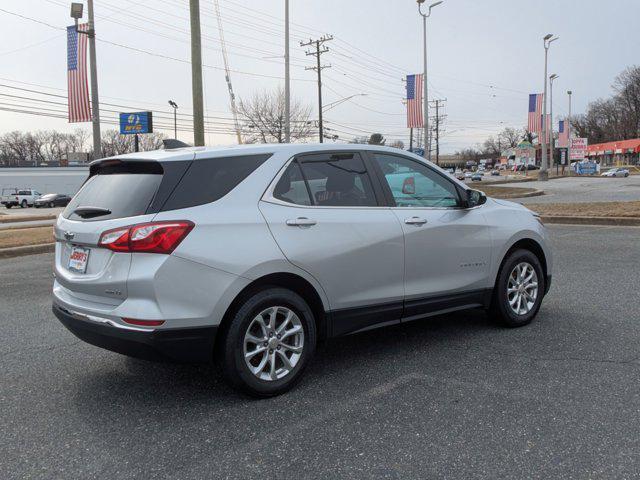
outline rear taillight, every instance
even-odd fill
[[[135,225],[128,227],[109,230],[102,233],[98,245],[105,248],[118,252],[130,252],[153,253],[168,254],[172,253],[175,249],[194,227],[194,223],[189,221],[173,221],[171,222],[154,222]]]

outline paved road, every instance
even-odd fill
[[[10,209],[6,209],[4,206],[0,212],[2,216],[6,215],[11,216],[34,216],[53,215],[57,215],[63,211],[65,207],[43,208],[33,208],[35,207],[24,208],[14,207]]]
[[[321,348],[301,385],[288,395],[265,401],[250,400],[230,391],[213,368],[156,364],[130,359],[78,342],[50,314],[51,254],[0,261],[0,358],[0,470],[2,478],[177,478],[493,478],[637,478],[640,467],[640,317],[637,306],[640,229],[551,226],[558,258],[553,287],[536,322],[522,330],[497,329],[482,312],[466,312],[338,339]]]
[[[640,201],[640,176],[631,176],[627,178],[586,178],[574,177],[557,179],[546,182],[531,182],[519,184],[510,184],[504,185],[505,189],[510,186],[540,189],[546,191],[544,196],[519,199],[515,200],[521,203],[557,203],[590,202],[631,201]]]

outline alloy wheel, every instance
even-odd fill
[[[245,333],[243,344],[243,353],[246,365],[254,376],[265,381],[272,381],[279,380],[287,376],[295,367],[300,360],[304,347],[304,331],[301,320],[296,313],[287,307],[275,306],[264,310],[254,317]]]
[[[521,262],[515,266],[509,276],[507,287],[507,299],[512,310],[518,315],[526,315],[532,310],[536,302],[538,295],[538,278],[535,270],[532,265],[526,262]]]

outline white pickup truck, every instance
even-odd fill
[[[3,189],[0,199],[0,203],[9,209],[15,206],[20,206],[22,209],[34,205],[36,199],[40,197],[40,193],[32,189]]]

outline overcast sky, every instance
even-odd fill
[[[428,22],[429,36],[430,98],[447,99],[442,149],[445,154],[480,142],[506,126],[522,128],[526,123],[528,94],[543,91],[543,37],[547,32],[561,36],[550,49],[549,72],[561,75],[555,84],[554,116],[567,114],[567,89],[573,90],[574,112],[581,113],[590,101],[610,95],[613,78],[626,67],[639,62],[640,36],[637,26],[640,10],[639,0],[447,0],[435,9]],[[315,72],[303,69],[313,62],[299,45],[300,40],[331,33],[336,39],[327,44],[331,51],[322,57],[332,68],[324,70],[325,104],[353,94],[366,94],[338,106],[326,114],[327,126],[343,140],[374,132],[408,142],[401,78],[407,73],[419,73],[422,68],[421,23],[414,0],[291,0],[293,95],[317,110]],[[118,111],[154,110],[161,130],[171,134],[168,98],[176,101],[185,115],[191,112],[188,0],[95,0],[99,77],[100,101],[116,106],[104,106],[103,118],[116,122]],[[66,95],[66,36],[62,28],[70,23],[67,0],[2,0],[0,9],[45,22],[48,26],[0,11],[2,38],[0,52],[0,132],[19,130],[90,128],[90,124],[68,124],[66,120],[5,111],[9,109],[38,111],[58,115],[65,99],[53,95]],[[283,81],[283,0],[220,0],[234,88],[240,99],[260,90],[271,90]],[[229,106],[213,0],[201,0],[208,144],[233,144]],[[183,130],[178,137],[192,142],[192,133]],[[17,97],[37,98],[57,103],[40,103]],[[189,125],[186,116],[180,125]]]

